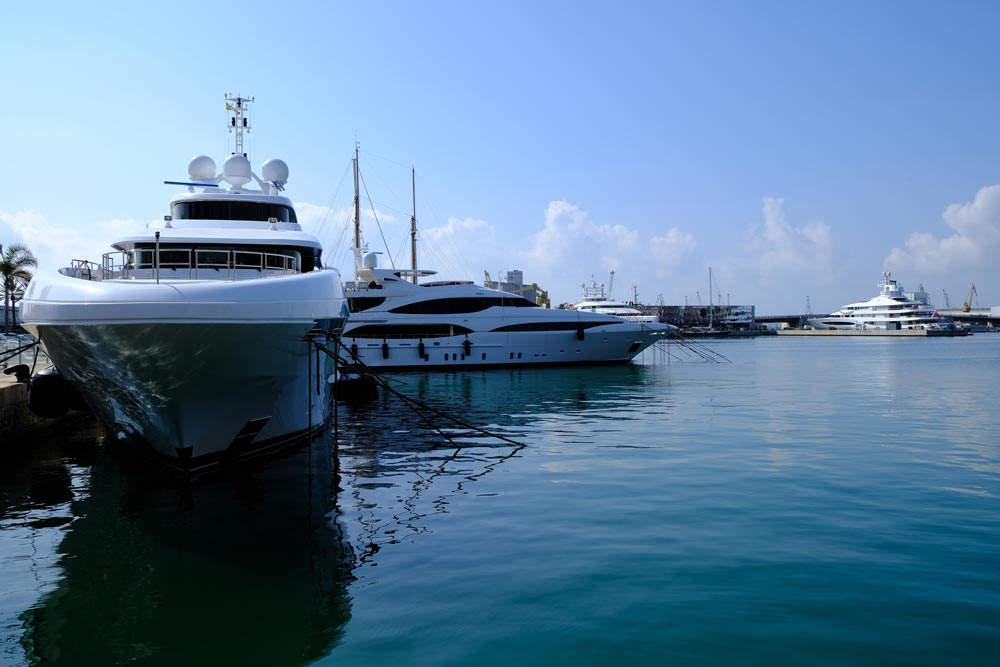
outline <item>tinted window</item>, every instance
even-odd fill
[[[512,295],[511,297],[470,297],[427,300],[404,305],[393,309],[389,312],[407,314],[455,314],[479,312],[495,306],[518,307],[538,307],[533,303],[526,299]]]
[[[355,313],[370,309],[382,304],[385,300],[385,297],[353,297],[348,299],[349,311]]]
[[[204,267],[233,268],[234,264],[259,264],[261,260],[259,253],[265,253],[294,258],[301,272],[309,272],[322,267],[320,250],[306,247],[205,244],[200,244],[181,248],[161,243],[160,248],[161,268],[181,268],[190,266],[195,257],[198,265]],[[133,254],[133,268],[152,268],[155,244],[143,243],[136,245],[136,250]],[[284,265],[279,257],[267,257],[266,262],[268,268],[280,268]]]
[[[625,321],[594,322],[581,323],[575,322],[543,322],[527,323],[508,325],[491,330],[497,332],[517,332],[540,331],[576,331],[582,329],[586,329],[597,326],[623,323]]]
[[[407,324],[401,325],[371,324],[360,326],[344,334],[344,338],[427,338],[440,337],[473,333],[471,329],[455,325],[441,324]]]
[[[276,218],[280,222],[297,222],[294,210],[290,207],[284,205],[247,201],[185,201],[172,204],[171,214],[174,219],[181,220],[226,220],[267,222],[271,217]]]

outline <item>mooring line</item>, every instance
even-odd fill
[[[0,358],[0,363],[5,362],[19,355],[19,354],[39,345],[39,341],[34,341],[17,348],[12,351],[8,350],[9,354],[1,359]]]
[[[706,345],[679,334],[674,334],[669,337],[677,342],[678,345],[686,351],[702,358],[703,360],[716,363],[732,363],[729,359],[720,353],[716,352]],[[668,355],[670,354],[668,348]]]
[[[466,447],[457,443],[419,411],[424,410],[469,430],[500,440],[519,447],[524,447],[525,444],[502,435],[492,432],[469,423],[457,417],[445,413],[415,399],[410,398],[392,387],[386,379],[352,354],[353,362],[332,351],[319,341],[312,341],[318,348],[345,367],[353,366],[364,373],[358,373],[370,378],[380,386],[401,400],[409,407],[431,428],[458,448]]]

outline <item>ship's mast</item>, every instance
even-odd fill
[[[713,318],[712,287],[712,271],[710,266],[709,268],[709,302],[710,300],[709,309],[709,329],[713,328]]]
[[[235,132],[235,147],[234,154],[241,155],[245,157],[249,157],[244,150],[243,143],[243,132],[250,133],[251,127],[248,114],[250,105],[254,100],[254,97],[248,98],[237,96],[232,96],[227,93],[226,98],[226,108],[229,113],[228,121],[228,125],[230,133]]]
[[[360,272],[361,268],[361,250],[360,205],[359,176],[359,167],[358,163],[359,155],[359,148],[357,144],[353,162],[354,190],[354,250],[356,273]]]
[[[411,182],[412,190],[413,212],[411,219],[411,255],[412,283],[416,285],[418,281],[417,272],[416,239],[416,211],[415,188],[415,169],[411,167]]]

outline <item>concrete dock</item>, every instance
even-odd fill
[[[28,385],[17,381],[12,375],[0,375],[0,451],[5,449],[23,436],[47,425],[52,421],[35,416],[28,409]]]
[[[902,330],[867,329],[848,330],[820,329],[779,329],[776,334],[784,336],[835,337],[901,337],[906,338],[919,337],[946,337],[965,336],[971,333],[966,329],[924,329]]]
[[[8,375],[0,371],[0,453],[34,431],[51,426],[57,420],[41,418],[30,412],[28,408],[28,383],[18,382],[13,374]],[[35,364],[34,352],[27,351],[22,354],[13,357],[0,364],[5,370],[23,362],[30,368],[34,362],[35,373],[52,366],[49,360],[41,355]],[[13,349],[0,350],[0,358],[4,358]]]

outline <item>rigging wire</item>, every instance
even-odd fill
[[[371,212],[375,221],[387,253],[389,253],[388,245],[387,243],[373,203],[369,194],[365,180],[359,168],[359,175],[365,190],[365,193],[371,206]],[[389,256],[390,266],[394,269],[396,268],[391,253]]]
[[[476,276],[476,269],[470,265],[463,255],[459,253],[454,244],[445,244],[445,248],[428,249],[428,254],[434,256],[436,260],[435,265],[446,267],[458,277],[463,275]],[[428,209],[439,228],[445,228],[447,223],[443,222],[437,208],[426,187],[422,177],[416,177],[417,183],[422,199],[426,204],[424,208]],[[446,262],[440,252],[444,252],[449,255]],[[436,254],[434,250],[440,251]]]
[[[372,172],[382,183],[395,200],[397,206],[404,206],[400,197],[394,190],[389,182],[377,168],[373,162],[366,160],[366,168],[370,168]],[[396,211],[402,213],[403,211],[399,208],[395,208]],[[367,157],[368,153],[363,151],[361,154]],[[390,209],[394,207],[386,207]],[[409,215],[408,211],[406,214]]]
[[[378,202],[380,209],[398,214],[402,217],[408,217],[412,215],[412,210],[404,210],[401,203],[401,199],[388,180],[372,161],[365,159],[365,169],[370,169],[380,181],[395,201],[394,205],[382,201]],[[383,231],[380,225],[385,250],[389,254],[390,264],[395,268],[394,262],[398,260],[402,264],[404,256],[409,254],[407,251],[409,243],[408,235],[404,234],[400,236],[399,244],[394,249],[389,247]],[[372,156],[398,166],[405,166],[395,161],[366,151],[361,154],[367,157]],[[368,196],[374,210],[376,203]]]
[[[334,209],[334,205],[339,196],[348,172],[348,168],[346,166],[344,171],[333,196],[322,219],[319,227],[315,235],[320,238],[327,221]]]

